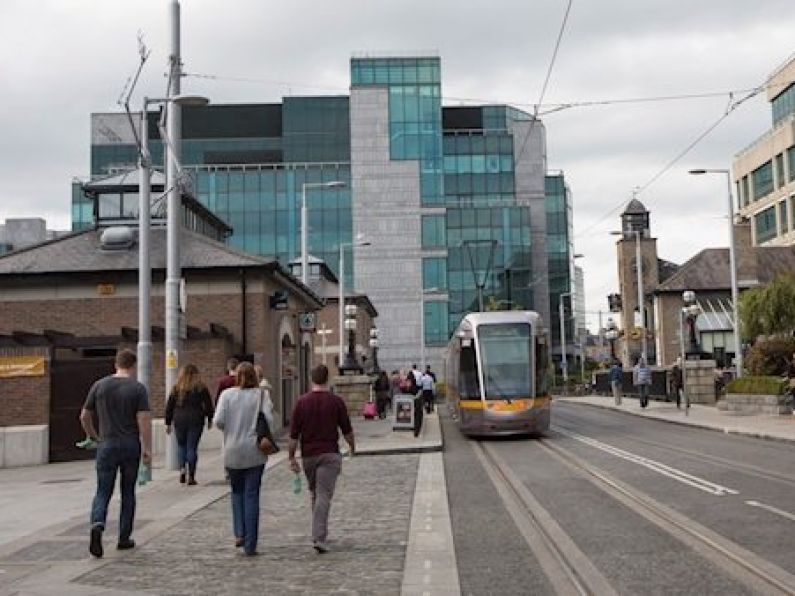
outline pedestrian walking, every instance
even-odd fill
[[[260,492],[263,473],[268,458],[259,450],[256,425],[259,412],[263,413],[270,428],[273,428],[273,406],[270,399],[259,387],[259,380],[253,365],[244,361],[236,367],[236,386],[222,391],[215,412],[214,423],[224,434],[224,463],[231,484],[233,525],[236,547],[243,547],[246,555],[251,556],[258,554],[257,549],[259,522]]]
[[[385,371],[381,371],[374,385],[374,389],[376,396],[376,405],[379,419],[384,419],[386,416],[386,411],[387,405],[390,400],[390,392],[391,386],[390,381]]]
[[[187,364],[180,370],[177,381],[170,393],[167,401],[165,413],[165,429],[167,434],[171,434],[173,425],[177,443],[178,462],[180,470],[179,482],[183,484],[196,485],[196,472],[198,457],[198,447],[206,420],[208,430],[212,428],[213,407],[208,388],[201,379],[198,368],[192,364]]]
[[[675,397],[677,409],[681,409],[681,400],[683,388],[682,362],[679,356],[672,367],[671,374],[671,386]]]
[[[417,365],[418,364],[413,364],[411,369],[410,374],[413,375],[416,385],[419,386],[421,385],[422,373],[418,370]]]
[[[421,379],[421,387],[423,404],[425,408],[425,412],[429,414],[433,411],[434,405],[434,379],[430,372],[426,370]]]
[[[120,350],[115,357],[115,373],[98,380],[90,389],[80,415],[80,420],[87,436],[98,442],[96,458],[97,486],[91,510],[90,519],[91,524],[89,550],[92,555],[100,559],[103,555],[102,537],[106,524],[108,505],[113,493],[116,476],[120,475],[121,501],[117,550],[132,549],[136,545],[132,539],[136,502],[135,488],[140,462],[151,466],[151,416],[147,388],[135,379],[136,354],[129,350]],[[95,417],[98,427],[94,424]]]
[[[299,398],[292,413],[288,456],[291,470],[297,474],[302,470],[296,458],[296,451],[300,441],[302,464],[311,495],[313,548],[320,554],[327,552],[328,518],[337,478],[341,470],[342,458],[338,448],[339,429],[349,446],[351,455],[355,453],[355,438],[344,399],[328,390],[328,368],[321,364],[311,371],[312,389]]]
[[[236,377],[235,372],[239,363],[238,359],[232,357],[227,360],[226,367],[226,374],[220,377],[218,381],[218,385],[215,398],[215,403],[217,404],[221,394],[223,391],[236,385]]]
[[[622,399],[623,370],[619,361],[615,359],[612,364],[609,373],[609,379],[611,388],[615,403],[616,406],[621,405]]]
[[[649,391],[651,383],[651,371],[646,364],[644,359],[641,356],[638,361],[633,370],[633,383],[638,389],[640,396],[640,406],[645,409],[648,405],[649,397]]]

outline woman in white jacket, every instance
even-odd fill
[[[256,422],[259,410],[263,412],[271,429],[273,424],[273,406],[269,396],[260,389],[256,372],[252,364],[243,361],[236,369],[236,385],[222,392],[216,406],[214,423],[224,434],[224,464],[227,469],[231,483],[233,523],[236,546],[243,547],[246,555],[252,556],[257,554],[260,492],[262,477],[267,458],[257,447]]]

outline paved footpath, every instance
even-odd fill
[[[330,553],[318,556],[311,547],[308,490],[294,496],[284,451],[271,459],[263,483],[259,557],[245,558],[233,546],[230,499],[217,453],[201,453],[198,487],[179,486],[175,474],[156,469],[156,480],[139,492],[135,537],[138,546],[132,551],[116,552],[113,522],[105,535],[106,557],[97,561],[87,555],[87,526],[85,516],[93,490],[92,462],[0,471],[0,502],[17,523],[0,523],[0,594],[215,594],[238,593],[297,594],[457,594],[459,590],[441,454],[442,445],[438,416],[429,416],[420,437],[392,432],[389,422],[354,420],[361,455],[344,460],[330,519]],[[116,498],[109,514],[109,522],[118,517]],[[24,517],[33,522],[25,534]],[[65,505],[59,519],[59,496]],[[26,505],[22,496],[26,490],[31,496]],[[43,511],[42,520],[36,520],[36,509]],[[16,490],[6,480],[18,480]],[[57,482],[42,486],[46,478]],[[75,518],[78,503],[83,509]]]
[[[695,404],[691,405],[690,411],[686,413],[684,407],[678,410],[674,402],[651,401],[645,410],[640,408],[637,399],[624,397],[620,406],[616,406],[612,396],[590,395],[571,397],[554,397],[558,400],[615,410],[630,414],[667,422],[688,425],[730,434],[737,434],[765,439],[795,442],[795,415],[758,415],[730,413],[718,410],[716,406]]]

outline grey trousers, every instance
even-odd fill
[[[329,512],[335,488],[337,478],[341,470],[342,458],[339,453],[327,453],[316,456],[302,458],[303,468],[307,479],[312,501],[312,538],[314,542],[325,542],[327,538]]]

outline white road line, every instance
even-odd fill
[[[560,428],[554,429],[561,434],[620,458],[645,467],[660,474],[713,495],[718,496],[724,496],[728,494],[739,494],[738,491],[695,476],[657,461],[634,454],[583,435],[564,430]]]
[[[767,505],[753,500],[749,500],[744,502],[750,506],[760,508],[768,511],[795,522],[795,514],[790,513],[786,511],[779,509],[773,506]]]

